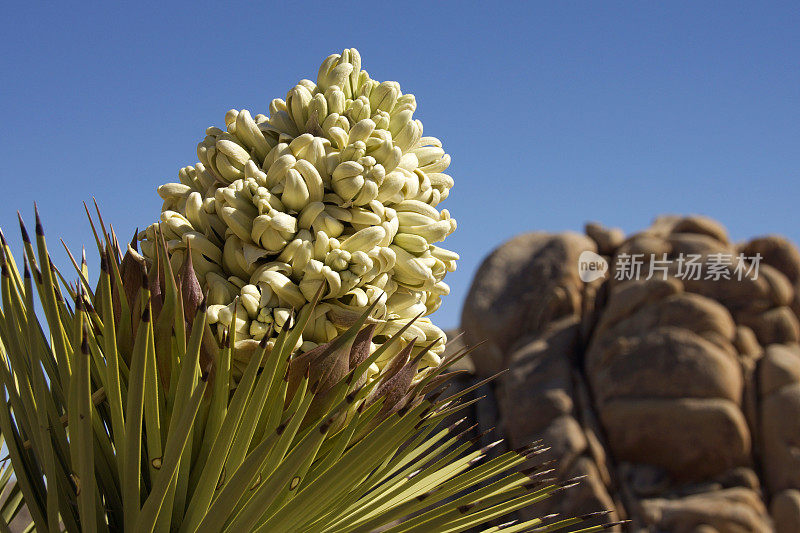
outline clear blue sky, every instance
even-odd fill
[[[435,320],[444,328],[455,325],[473,273],[484,256],[504,239],[528,230],[580,230],[586,220],[597,220],[634,232],[661,212],[702,213],[723,221],[734,239],[778,232],[800,242],[800,10],[797,3],[715,2],[614,2],[606,1],[509,4],[332,2],[271,6],[264,2],[137,2],[125,9],[112,2],[35,7],[36,2],[7,4],[0,25],[3,34],[0,163],[3,197],[0,224],[18,246],[15,211],[20,208],[32,224],[32,202],[38,201],[51,242],[62,236],[73,249],[92,242],[80,203],[96,195],[110,221],[125,235],[156,220],[160,205],[155,186],[176,179],[178,167],[196,162],[196,145],[208,125],[221,125],[229,107],[264,112],[272,98],[281,97],[302,77],[314,78],[321,60],[345,47],[357,47],[370,74],[378,80],[395,79],[416,95],[426,134],[441,138],[451,156],[456,187],[445,204],[459,221],[459,229],[446,243],[462,255],[459,270],[447,278],[453,289]],[[55,261],[66,269],[66,255],[56,248]]]

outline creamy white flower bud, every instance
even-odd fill
[[[379,243],[384,237],[386,233],[385,229],[380,226],[370,226],[355,233],[341,242],[341,249],[353,252],[360,250],[369,251]]]
[[[349,79],[350,75],[354,70],[353,65],[345,62],[340,62],[342,56],[332,55],[322,65],[319,71],[317,81],[317,85],[326,90],[329,86],[336,86],[340,88],[344,88],[345,84]]]
[[[246,147],[252,151],[258,161],[263,161],[269,151],[269,144],[261,131],[251,116],[249,110],[238,111],[235,122],[236,130],[236,135]]]
[[[430,244],[425,238],[419,235],[407,233],[399,233],[394,238],[393,243],[403,248],[413,254],[422,253],[429,249]]]
[[[169,184],[162,185],[158,187],[157,192],[164,200],[177,197],[182,198],[188,195],[191,191],[193,187],[179,183],[167,183]]]
[[[250,324],[249,331],[250,336],[256,340],[260,341],[269,331],[270,327],[269,324],[253,320]]]
[[[206,313],[207,320],[209,324],[215,324],[220,321],[219,314],[222,309],[226,308],[226,305],[217,304],[208,306]]]
[[[331,86],[324,91],[325,98],[328,105],[328,109],[330,114],[340,115],[344,113],[346,102],[346,96],[339,86]]]
[[[209,273],[206,277],[206,286],[208,293],[208,298],[209,304],[226,304],[234,299],[239,292],[236,286],[220,275],[215,273]]]
[[[282,302],[286,302],[289,306],[299,309],[307,301],[296,285],[286,276],[276,271],[265,271],[256,276],[250,281],[257,282],[263,282],[270,286],[271,288]]]
[[[401,93],[399,83],[389,81],[380,83],[377,87],[373,88],[369,96],[372,109],[378,109],[387,112],[392,110]]]
[[[298,83],[287,95],[286,104],[290,117],[294,120],[295,124],[299,130],[303,130],[308,119],[308,105],[312,99],[312,93],[304,86]]]
[[[240,296],[240,301],[245,308],[250,318],[255,318],[259,312],[259,304],[261,297],[259,289],[254,285],[248,284],[241,289]]]
[[[364,118],[353,125],[350,130],[348,140],[351,144],[360,141],[362,142],[367,140],[375,129],[377,124],[369,118]],[[366,145],[364,145],[364,152],[366,152]]]

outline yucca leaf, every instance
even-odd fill
[[[195,486],[196,480],[209,457],[229,408],[229,401],[228,392],[230,385],[230,367],[232,356],[232,347],[226,332],[222,344],[222,349],[218,351],[216,360],[213,367],[213,391],[206,419],[202,444],[198,457],[195,462],[199,467],[195,469],[193,479],[189,481],[191,486]],[[197,335],[202,332],[197,330]]]
[[[48,523],[42,506],[44,489],[38,469],[34,467],[12,420],[10,411],[6,409],[0,409],[0,429],[6,438],[6,445],[14,468],[17,481],[25,500],[28,509],[36,526],[43,531],[48,530]],[[0,397],[3,401],[7,401],[9,397],[8,382],[4,380],[0,393]]]
[[[369,502],[363,502],[349,513],[345,512],[338,513],[341,518],[337,521],[333,521],[328,527],[335,525],[345,520],[352,527],[359,525],[365,520],[377,512],[385,511],[394,498],[396,506],[405,501],[403,494],[410,494],[415,497],[426,494],[429,487],[423,484],[433,472],[438,475],[443,474],[438,469],[439,465],[444,464],[446,465],[469,447],[470,442],[462,443],[448,454],[423,470],[419,463],[414,463],[403,471],[393,476],[391,481],[382,484],[369,492]],[[454,438],[447,441],[443,444],[431,455],[435,458],[439,450],[451,447],[458,439]],[[398,518],[408,514],[400,510]],[[371,527],[363,527],[363,531],[370,531]],[[357,497],[361,498],[364,494],[358,492]],[[365,489],[371,488],[368,484]],[[379,479],[378,483],[383,480]]]
[[[166,242],[163,235],[159,232],[157,242],[160,246],[159,262],[151,266],[152,271],[158,281],[152,285],[161,291],[161,299],[158,317],[155,324],[156,352],[156,363],[160,376],[160,382],[166,393],[166,403],[172,406],[165,413],[181,412],[183,398],[187,398],[195,380],[199,377],[201,370],[199,366],[201,335],[193,340],[198,347],[187,357],[185,317],[179,284],[176,278],[168,255]],[[178,527],[182,520],[181,514],[190,492],[190,478],[192,450],[194,440],[193,435],[199,436],[206,420],[201,420],[197,425],[192,425],[186,458],[178,466],[179,472],[169,490],[169,498],[164,507],[164,513],[171,515],[170,523],[173,528]],[[205,316],[198,325],[200,335],[205,327]],[[180,362],[188,359],[188,367]],[[191,318],[197,323],[198,315]],[[164,422],[171,423],[171,419]]]
[[[95,478],[93,433],[91,423],[91,393],[89,371],[89,360],[90,356],[87,336],[88,332],[84,330],[82,334],[83,338],[75,355],[73,379],[70,388],[70,400],[71,408],[67,411],[72,421],[70,428],[70,435],[73,442],[71,449],[73,456],[72,460],[75,467],[75,482],[77,486],[78,506],[82,531],[91,532],[97,532],[96,509],[97,501],[95,496],[97,488]]]
[[[195,318],[185,316],[179,283],[169,258],[165,237],[158,231],[156,244],[157,256],[156,260],[151,266],[151,274],[150,279],[153,290],[160,290],[160,297],[156,299],[157,318],[155,324],[156,345],[158,346],[157,361],[163,387],[168,391],[168,399],[171,403],[174,398],[172,394],[175,390],[171,375],[176,362],[182,358],[186,349],[186,337],[185,321]]]
[[[117,350],[116,336],[111,291],[110,277],[106,256],[102,253],[101,258],[100,290],[102,318],[104,325],[103,346],[106,363],[106,374],[105,387],[110,413],[110,422],[112,434],[117,447],[116,454],[116,464],[121,480],[123,476],[123,464],[121,458],[125,456],[124,449],[125,439],[125,422],[124,417],[125,405],[123,400],[120,371],[120,355]]]
[[[13,471],[7,463],[3,475],[5,480],[2,484],[3,490],[5,494],[5,499],[2,505],[2,509],[0,512],[0,523],[7,527],[14,519],[23,507],[24,500],[23,495],[17,483],[10,481],[10,477]],[[6,488],[11,485],[10,489]],[[6,472],[8,475],[6,478]]]
[[[79,277],[80,286],[85,293],[89,295],[90,298],[93,302],[95,299],[95,295],[89,283],[85,269],[78,265],[71,251],[63,240],[64,239],[59,239]],[[59,271],[58,275],[64,285],[68,284],[67,283],[63,276],[62,277]],[[85,249],[82,261],[85,266]]]
[[[56,463],[55,452],[51,444],[48,422],[48,409],[41,407],[37,411],[37,421],[39,432],[39,438],[44,444],[41,449],[41,458],[45,475],[47,479],[56,480],[58,475],[56,468]],[[58,497],[58,490],[48,490],[46,498],[47,519],[50,524],[58,523],[59,508],[61,501]],[[34,371],[34,390],[36,397],[43,403],[52,401],[48,393],[46,383],[44,378],[39,371]]]
[[[137,521],[140,507],[141,475],[141,455],[143,416],[143,407],[147,353],[149,341],[149,336],[153,333],[148,306],[141,317],[141,324],[138,330],[133,349],[126,405],[126,414],[125,425],[126,429],[124,451],[122,489],[124,509],[125,529],[133,529]]]
[[[178,467],[183,452],[189,439],[191,428],[194,422],[206,385],[207,375],[200,380],[192,394],[183,407],[183,411],[174,426],[174,430],[170,431],[166,444],[165,454],[152,489],[141,510],[136,525],[136,531],[143,531],[152,532],[155,528],[158,512]]]
[[[50,262],[50,258],[45,241],[44,233],[38,211],[36,209],[36,225],[35,230],[38,254],[38,261],[42,278],[42,285],[38,292],[50,327],[50,332],[53,339],[53,345],[62,385],[68,382],[71,371],[69,362],[73,349],[70,343],[62,322],[63,318],[60,312],[56,296],[58,292],[54,281]],[[34,265],[33,256],[29,257],[32,266]]]
[[[494,492],[509,487],[509,483],[503,479],[484,487],[480,488],[464,496],[448,502],[386,530],[389,533],[423,532],[436,531],[462,531],[496,517],[503,516],[514,510],[521,508],[546,498],[552,492],[562,487],[551,485],[524,495],[524,489],[520,490],[523,494],[499,506],[494,504],[495,500],[502,502],[508,500],[508,496],[501,494],[497,496],[490,496]],[[517,486],[512,482],[511,487]]]
[[[43,374],[47,357],[43,355],[49,352],[49,348],[44,340],[33,310],[33,293],[31,276],[26,257],[24,261],[24,272],[27,343],[31,360],[29,365],[33,389],[37,404],[35,422],[38,427],[39,435],[37,450],[47,479],[53,481],[54,489],[47,491],[46,499],[48,523],[53,524],[58,523],[60,511],[63,516],[70,517],[72,511],[67,503],[58,495],[70,491],[70,484],[65,471],[57,466],[57,457],[63,458],[59,464],[64,464],[67,456],[67,438],[60,420],[57,415],[58,409],[47,385],[48,377]],[[51,386],[55,384],[55,380],[50,379]],[[21,375],[17,374],[18,382]]]
[[[149,459],[148,468],[151,480],[155,475],[158,469],[157,463],[162,460],[162,425],[160,421],[160,413],[162,409],[159,382],[156,366],[155,344],[152,335],[147,335],[147,341],[144,367],[144,386],[143,397],[144,401],[143,410],[145,432],[146,454]],[[138,307],[143,308],[143,312],[152,318],[152,309],[150,305],[150,294],[147,285],[147,280],[144,276],[138,299],[141,303]],[[165,423],[164,428],[168,427]],[[140,323],[140,327],[144,326]]]
[[[268,395],[262,409],[256,429],[257,438],[270,433],[276,429],[280,423],[283,413],[288,386],[288,368],[290,361],[290,350],[284,348],[289,327],[283,327],[279,334],[264,366],[270,372],[271,378]]]
[[[7,242],[4,234],[0,228],[0,250],[7,259],[7,265],[10,274],[14,279],[17,286],[22,286],[23,283],[21,275],[17,267],[12,250],[11,249]],[[21,222],[21,217],[18,211],[18,215]],[[26,254],[23,254],[23,258],[25,258]]]
[[[475,468],[467,469],[484,452],[480,451],[478,455],[472,454],[454,463],[460,464],[459,475],[448,475],[445,471],[434,466],[412,477],[409,483],[402,486],[393,494],[383,498],[379,505],[371,505],[366,509],[359,509],[359,514],[364,517],[350,523],[353,533],[370,531],[383,524],[389,523],[404,516],[410,516],[420,510],[437,505],[448,498],[486,481],[523,463],[527,456],[511,452]],[[523,474],[515,474],[516,482],[521,483],[528,482],[529,478]],[[452,460],[447,456],[438,464]]]

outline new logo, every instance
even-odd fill
[[[609,266],[607,261],[599,255],[591,251],[583,251],[579,257],[578,264],[578,271],[580,279],[584,282],[588,283],[604,277],[608,270]]]

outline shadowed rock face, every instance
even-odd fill
[[[761,237],[739,245],[729,242],[725,228],[707,217],[659,217],[650,228],[626,238],[621,231],[588,223],[585,235],[533,233],[519,236],[498,247],[481,265],[465,303],[461,325],[466,345],[479,345],[471,356],[478,377],[510,368],[495,384],[498,425],[513,447],[541,438],[552,447],[549,457],[559,460],[557,477],[589,476],[579,489],[531,510],[529,514],[559,512],[575,515],[614,507],[614,516],[633,520],[633,530],[689,532],[800,532],[800,251],[780,236]],[[579,276],[578,258],[586,250],[602,255],[611,267],[605,277],[586,283]],[[620,272],[634,254],[643,254],[640,279]],[[702,267],[699,276],[686,270],[689,256]],[[649,273],[653,253],[661,268]]]

